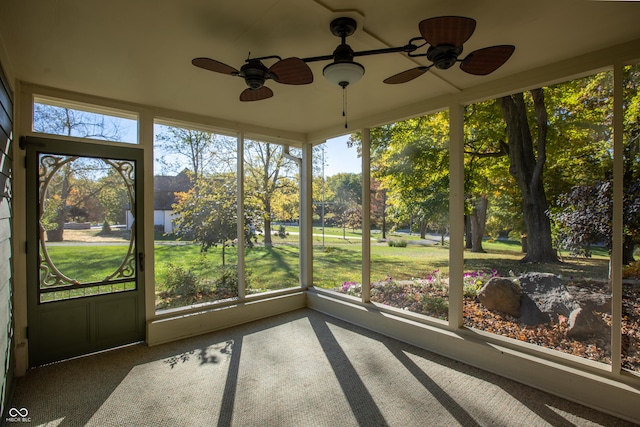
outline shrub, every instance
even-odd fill
[[[167,266],[167,270],[165,278],[165,285],[169,294],[174,295],[179,295],[184,297],[191,296],[196,296],[200,291],[196,274],[190,269],[186,270],[181,266],[170,263]]]
[[[218,297],[225,298],[238,296],[238,272],[237,265],[227,265],[218,267],[217,272],[212,284],[215,288],[215,292]],[[249,273],[245,271],[245,288],[248,294],[250,293],[251,287],[251,277]]]
[[[389,239],[387,242],[389,247],[406,247],[408,243],[407,240],[403,239]]]
[[[424,295],[422,299],[423,309],[425,313],[431,316],[443,319],[446,319],[448,312],[448,302],[446,298],[437,296]]]
[[[233,266],[226,265],[224,266],[220,266],[217,272],[218,274],[215,279],[215,287],[218,292],[229,292],[237,294],[238,282],[237,266],[233,265]]]
[[[346,294],[349,295],[356,296],[360,296],[362,291],[362,286],[359,282],[351,281],[347,281],[342,284],[341,288],[341,292]]]
[[[624,278],[633,279],[640,279],[640,261],[633,261],[628,265],[624,267],[623,274]]]
[[[495,269],[489,272],[477,270],[477,271],[465,272],[463,278],[463,295],[466,297],[470,297],[475,298],[479,290],[487,283],[490,278],[498,276],[497,270]]]
[[[441,271],[438,268],[421,279],[415,280],[416,285],[420,285],[426,289],[431,288],[442,291],[446,291],[448,288],[448,282],[443,279]]]

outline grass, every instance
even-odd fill
[[[48,246],[48,251],[52,261],[59,270],[68,277],[83,282],[94,282],[103,280],[108,275],[113,273],[120,265],[127,252],[128,247],[123,245],[105,246],[73,246]]]
[[[500,275],[519,274],[535,271],[543,271],[569,278],[607,278],[608,258],[602,250],[589,259],[565,258],[565,262],[556,264],[524,264],[519,262],[522,256],[520,242],[488,241],[483,244],[486,253],[465,252],[465,271],[487,271],[496,270]],[[409,280],[427,277],[437,270],[445,279],[449,274],[449,246],[415,244],[416,236],[402,236],[410,241],[408,247],[391,247],[384,243],[371,242],[371,280],[375,282],[392,278],[396,280]],[[247,274],[251,293],[293,287],[299,285],[299,253],[297,227],[286,227],[290,234],[284,238],[273,236],[274,247],[257,246],[247,249],[245,256]],[[314,236],[313,286],[325,288],[335,288],[346,282],[361,282],[362,259],[360,239],[342,239],[342,228],[325,228],[324,247],[321,236]],[[49,246],[49,252],[56,266],[69,277],[83,281],[98,281],[110,274],[117,268],[127,250],[126,246],[63,246]],[[211,248],[205,255],[201,254],[199,246],[181,242],[157,241],[155,248],[155,276],[157,293],[165,292],[164,280],[169,262],[192,271],[200,280],[212,282],[217,275],[221,262],[221,248]],[[225,248],[226,265],[237,265],[237,248]],[[350,232],[346,235],[353,238],[360,237],[359,233]]]
[[[375,284],[372,290],[372,301],[446,320],[448,312],[449,246],[425,245],[409,238],[407,247],[394,247],[382,242],[372,241],[371,249],[370,278]],[[172,241],[156,241],[155,256],[156,309],[170,308],[237,296],[236,278],[232,276],[231,286],[218,285],[217,279],[224,273],[221,268],[222,248],[212,248],[203,256],[198,245]],[[546,272],[576,280],[593,278],[606,279],[608,271],[608,256],[605,249],[596,250],[592,258],[569,258],[563,253],[565,262],[550,264],[524,264],[519,261],[523,257],[520,242],[508,241],[488,241],[483,243],[484,253],[464,252],[464,268],[465,310],[469,309],[469,303],[479,288],[491,275],[518,275],[528,272]],[[324,246],[321,236],[314,236],[313,261],[313,286],[338,289],[356,296],[361,290],[362,248],[356,232],[351,234],[352,239],[343,239],[341,235],[331,235],[327,232],[342,233],[341,229],[325,230]],[[273,235],[274,247],[260,245],[246,249],[245,256],[248,288],[247,294],[299,286],[299,250],[297,233],[281,238]],[[65,275],[84,281],[98,281],[110,274],[119,266],[128,247],[120,245],[90,246],[77,239],[78,245],[49,246],[49,252],[54,262]],[[196,295],[181,291],[184,295],[171,294],[165,284],[170,264],[196,277],[199,285]],[[132,284],[123,284],[121,289],[104,289],[100,287],[45,294],[43,300],[59,299],[127,289]],[[238,261],[237,247],[225,248],[226,265],[233,267]],[[469,318],[477,323],[470,326],[482,329],[483,320],[475,314]],[[497,324],[493,315],[489,320],[491,325]],[[188,283],[178,276],[177,284]],[[637,364],[632,364],[631,369],[637,370]]]

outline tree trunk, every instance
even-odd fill
[[[383,190],[382,197],[382,238],[386,240],[386,190]]]
[[[271,225],[271,220],[269,214],[267,214],[264,219],[264,242],[265,246],[269,247],[272,246]]]
[[[427,222],[424,220],[420,220],[420,225],[419,223],[420,229],[420,238],[424,240],[426,237]]]
[[[46,235],[49,242],[63,242],[64,227],[66,220],[66,202],[71,190],[71,186],[69,177],[70,173],[69,164],[65,164],[60,170],[63,175],[61,191],[60,192],[60,204],[56,213],[56,219],[57,229],[47,231]]]
[[[472,249],[473,246],[472,239],[471,217],[469,215],[465,215],[464,217],[465,233],[465,248],[468,249]]]
[[[635,261],[634,257],[635,243],[633,238],[629,235],[625,235],[623,243],[623,265],[629,265],[631,262]]]
[[[472,246],[471,251],[477,253],[484,253],[485,251],[482,246],[482,243],[486,226],[486,217],[488,205],[488,198],[485,196],[480,196],[474,200],[474,204],[471,216],[470,217],[472,241]]]
[[[543,170],[546,159],[546,138],[548,127],[548,123],[544,100],[544,93],[542,89],[531,90],[536,115],[537,127],[537,155],[534,151],[533,139],[527,118],[527,111],[523,94],[519,93],[501,98],[499,102],[502,109],[507,126],[508,142],[510,165],[510,173],[515,179],[523,197],[523,215],[527,238],[527,255],[520,261],[527,262],[558,262],[557,255],[553,248],[550,223],[547,213],[548,207],[543,182]]]

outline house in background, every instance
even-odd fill
[[[164,175],[154,175],[154,229],[167,234],[173,232],[173,220],[175,216],[173,212],[173,206],[177,201],[177,193],[188,191],[193,187],[186,169],[174,176]],[[130,230],[133,220],[130,210],[126,210],[126,221],[127,230]]]

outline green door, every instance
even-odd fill
[[[30,366],[36,366],[144,340],[145,336],[143,227],[135,220],[143,217],[142,152],[140,148],[115,146],[30,137],[26,141],[27,195],[28,337]]]

